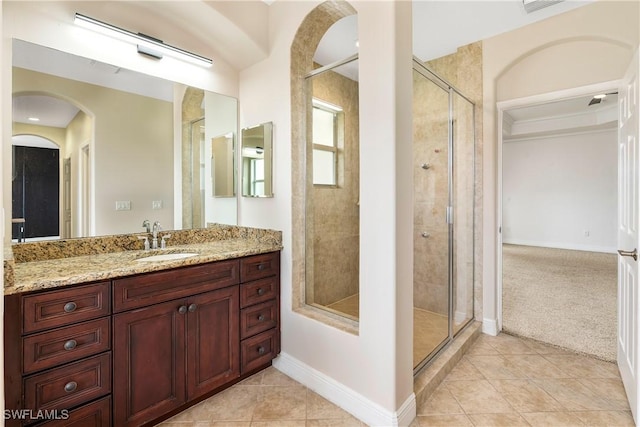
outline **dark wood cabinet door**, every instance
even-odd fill
[[[114,411],[113,421],[115,426],[126,426],[139,425],[152,420],[180,406],[186,401],[185,388],[185,354],[186,300],[180,299],[119,314],[113,316],[113,327],[114,385],[113,389]]]
[[[188,298],[187,337],[187,396],[188,400],[213,390],[240,376],[239,355],[239,290],[237,285]]]

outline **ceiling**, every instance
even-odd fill
[[[522,0],[475,0],[449,1],[413,0],[413,42],[415,56],[425,61],[455,52],[458,47],[508,31],[584,5],[592,1],[565,1],[529,14],[525,12]],[[235,49],[222,49],[218,43],[214,54],[240,69],[266,58],[260,43],[253,40],[260,38],[258,33],[251,33],[251,29],[261,26],[246,19],[247,8],[254,8],[255,16],[249,15],[249,19],[268,18],[269,4],[262,2],[168,2],[150,9],[145,2],[125,2],[128,7],[140,7],[168,22],[161,30],[156,28],[151,33],[167,32],[166,39],[171,41],[183,39],[186,22],[190,22],[188,34],[193,33],[193,23],[203,23],[203,16],[208,14],[218,22],[224,18],[229,21],[243,11],[242,20],[234,29],[235,33],[244,28],[250,40],[239,41],[233,36]],[[14,40],[14,65],[56,75],[66,75],[78,80],[170,100],[172,96],[171,84],[156,78],[150,78],[116,67]],[[357,52],[357,15],[340,20],[331,27],[319,45],[315,60],[322,65],[341,60]],[[39,116],[41,125],[64,127],[78,110],[55,99],[41,99],[31,96],[14,101],[14,116],[17,121],[26,121],[26,116]],[[558,114],[570,114],[567,109],[584,107],[581,101],[574,100],[563,104],[556,103],[512,112],[516,116],[532,115],[530,117]],[[143,21],[108,21],[109,17],[121,17],[111,8],[105,8],[102,2],[82,2],[95,9],[79,10],[88,14],[104,12],[97,16],[106,21],[142,32],[146,28],[133,28]],[[246,54],[238,55],[237,43],[248,46]],[[357,79],[357,65],[352,63],[350,74]],[[185,40],[186,44],[172,43],[187,49],[193,49]],[[193,50],[206,55],[202,47]],[[70,8],[79,3],[70,2]]]

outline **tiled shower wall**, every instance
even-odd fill
[[[334,187],[313,186],[312,194],[313,225],[311,229],[313,237],[313,288],[307,287],[307,303],[327,305],[358,293],[359,289],[359,123],[358,100],[358,82],[332,71],[327,71],[313,78],[313,96],[343,108],[344,129],[343,137],[338,139],[338,185]]]
[[[199,146],[195,152],[192,152],[191,132],[191,122],[200,118],[204,117],[203,98],[204,100],[204,90],[188,87],[185,92],[182,104],[182,201],[182,214],[183,228],[188,229],[193,228],[194,224],[203,226],[201,198],[199,193],[194,195],[193,192],[193,182],[200,182],[199,151]],[[192,163],[195,159],[196,168]],[[191,156],[195,153],[195,157]]]

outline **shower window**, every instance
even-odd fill
[[[338,172],[337,168],[338,160],[338,150],[337,146],[339,130],[339,116],[342,110],[340,107],[334,106],[314,98],[313,106],[313,185],[319,185],[336,186]]]

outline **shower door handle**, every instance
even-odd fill
[[[634,248],[633,251],[630,251],[618,250],[619,255],[623,256],[627,256],[631,257],[635,260],[637,261],[637,248]]]

